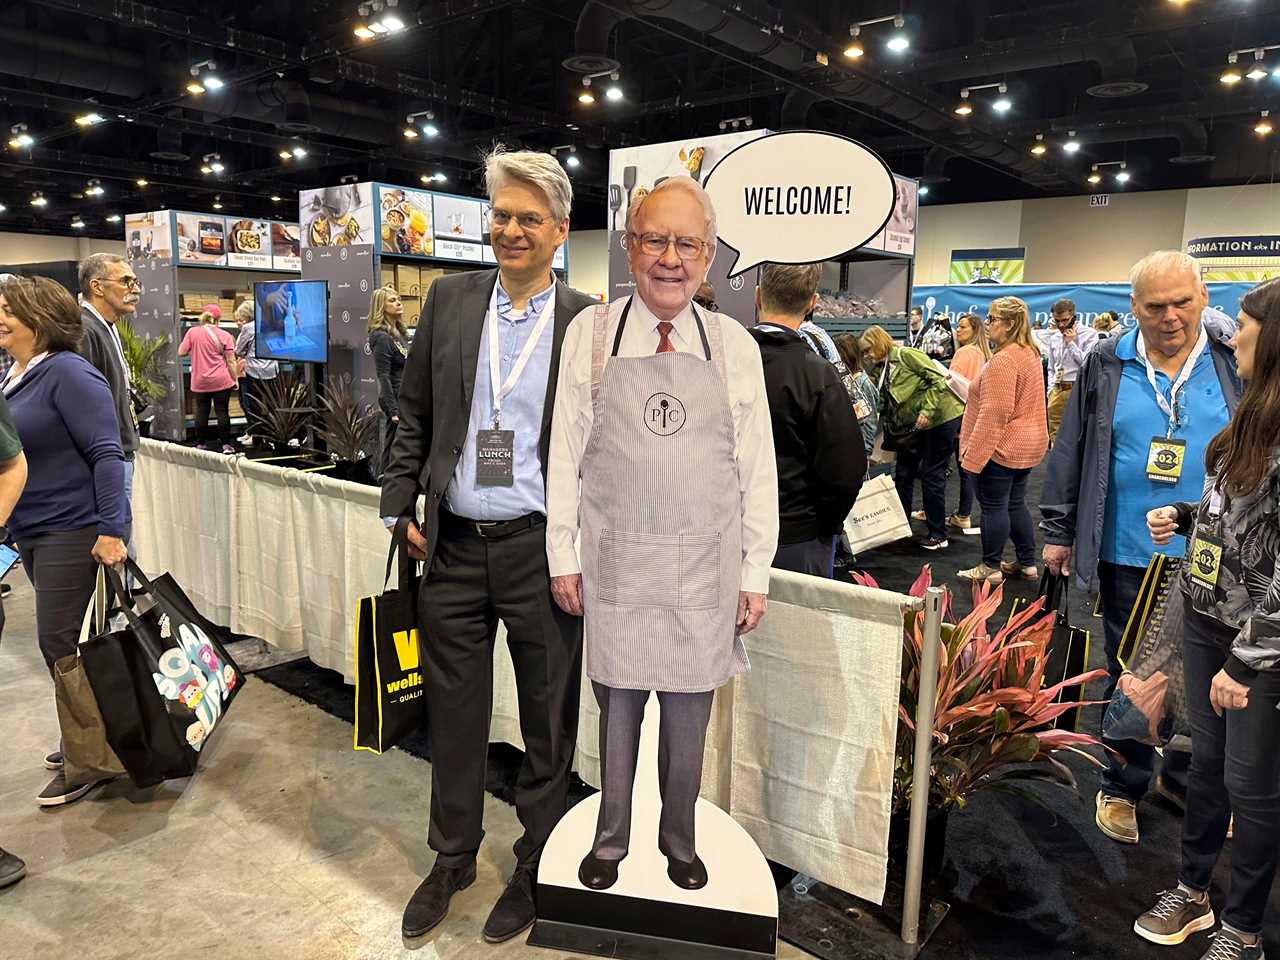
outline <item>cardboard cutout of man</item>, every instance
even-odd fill
[[[632,793],[643,713],[652,690],[661,702],[659,781],[663,804],[658,838],[673,883],[690,890],[707,884],[707,872],[695,849],[694,810],[700,788],[705,738],[715,689],[749,666],[741,635],[755,628],[765,611],[770,566],[778,535],[777,479],[769,408],[758,347],[740,322],[691,304],[715,254],[715,215],[708,195],[689,177],[667,179],[629,207],[625,238],[636,295],[579,313],[566,335],[552,429],[548,492],[547,550],[553,596],[565,612],[585,617],[587,669],[601,711],[602,793],[596,836],[578,874],[585,887],[610,888],[629,849]],[[573,548],[580,532],[582,563]]]

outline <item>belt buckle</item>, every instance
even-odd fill
[[[485,521],[473,521],[478,536],[486,537],[486,529],[496,527],[499,522],[493,521],[483,522]]]

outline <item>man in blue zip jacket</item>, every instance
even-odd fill
[[[1174,500],[1197,500],[1203,487],[1205,446],[1235,412],[1242,390],[1225,331],[1209,328],[1200,321],[1209,296],[1194,259],[1178,251],[1158,251],[1143,258],[1130,270],[1131,302],[1138,328],[1099,343],[1084,361],[1048,461],[1041,505],[1045,565],[1052,574],[1074,575],[1087,589],[1097,578],[1109,676],[1105,697],[1111,696],[1122,669],[1116,655],[1150,557],[1158,552],[1181,558],[1185,551],[1183,537],[1157,548],[1142,521],[1147,511]],[[1139,843],[1136,807],[1147,792],[1154,768],[1154,747],[1131,741],[1106,741],[1124,760],[1112,757],[1096,798],[1096,824],[1105,835],[1121,843]],[[1161,795],[1181,805],[1188,755],[1169,753],[1156,786]]]

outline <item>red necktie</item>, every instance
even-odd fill
[[[675,352],[675,349],[669,338],[669,334],[673,328],[673,323],[666,321],[658,321],[657,326],[660,337],[659,344],[655,353],[659,354],[669,352]]]

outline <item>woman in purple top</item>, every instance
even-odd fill
[[[76,653],[81,624],[94,591],[98,564],[120,564],[126,557],[125,539],[130,518],[124,492],[124,463],[112,394],[104,376],[75,351],[82,335],[80,310],[68,291],[53,280],[16,278],[0,286],[0,346],[15,359],[2,387],[28,461],[28,481],[8,524],[35,592],[38,643],[51,674],[56,660]],[[47,755],[44,765],[59,772],[37,799],[43,807],[76,801],[97,784],[69,787],[62,772],[61,749]]]

